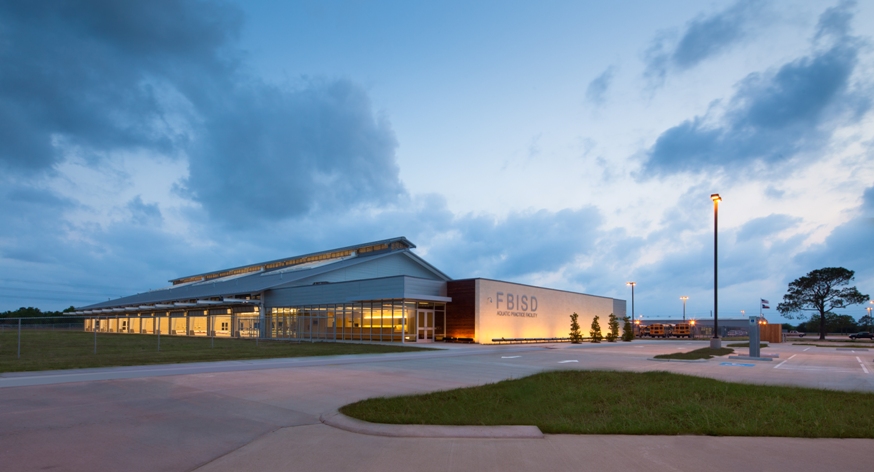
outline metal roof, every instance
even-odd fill
[[[121,307],[137,307],[159,303],[171,303],[180,301],[201,300],[250,295],[281,286],[292,286],[301,280],[367,262],[394,255],[402,255],[413,260],[443,280],[451,280],[451,278],[408,250],[408,249],[369,253],[340,258],[320,264],[313,264],[308,267],[300,267],[296,270],[281,270],[259,271],[242,274],[236,274],[215,279],[184,283],[125,297],[98,303],[80,308],[78,310],[91,310]],[[375,242],[375,245],[407,240],[404,237]],[[355,248],[374,244],[370,243],[365,245],[351,246]]]
[[[170,282],[176,285],[184,283],[190,283],[189,279],[196,279],[207,280],[219,277],[224,273],[231,275],[239,275],[243,273],[262,271],[275,270],[309,262],[307,259],[316,258],[334,253],[353,252],[359,253],[363,249],[386,246],[386,250],[391,250],[395,247],[399,246],[406,250],[417,247],[404,236],[371,242],[290,257],[213,271],[171,279]]]

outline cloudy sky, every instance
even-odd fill
[[[146,2],[8,0],[0,5],[0,311],[26,305],[49,309],[83,305],[164,286],[178,276],[403,235],[418,245],[417,252],[454,278],[487,277],[629,299],[628,279],[637,281],[636,311],[647,317],[680,315],[685,294],[690,316],[708,317],[712,308],[713,207],[709,194],[720,192],[720,316],[757,312],[759,297],[778,304],[790,280],[820,267],[842,266],[856,271],[856,286],[874,295],[874,4],[836,1],[715,1],[515,2],[215,1],[153,0]],[[845,310],[858,318],[865,308]]]

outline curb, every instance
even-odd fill
[[[674,359],[652,358],[647,358],[647,360],[661,362],[671,362],[694,363],[703,363],[708,362],[708,359]]]
[[[735,356],[729,356],[729,359],[743,360],[754,361],[772,361],[775,359],[772,357],[754,357],[748,356],[739,355]]]
[[[349,417],[335,410],[331,412],[320,415],[320,421],[329,426],[355,433],[379,436],[394,437],[439,438],[496,438],[519,439],[541,439],[545,437],[537,426],[461,426],[385,424],[371,423]]]

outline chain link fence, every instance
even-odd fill
[[[256,314],[232,314],[206,315],[199,316],[103,317],[83,316],[0,318],[0,372],[72,368],[111,365],[130,365],[161,362],[191,362],[217,360],[232,358],[261,358],[267,355],[265,349],[282,356],[281,345],[330,341],[335,341],[334,330],[327,329],[328,321],[324,316],[304,316],[260,317]]]

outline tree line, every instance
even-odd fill
[[[33,318],[55,317],[59,317],[63,316],[67,313],[76,311],[75,307],[71,306],[61,311],[43,311],[35,307],[21,307],[16,310],[9,310],[0,312],[0,319]],[[43,319],[43,320],[36,319],[28,321],[28,324],[39,323],[43,323],[48,324],[53,323],[57,323],[62,320]],[[80,319],[76,318],[71,318],[70,323],[80,322]]]

